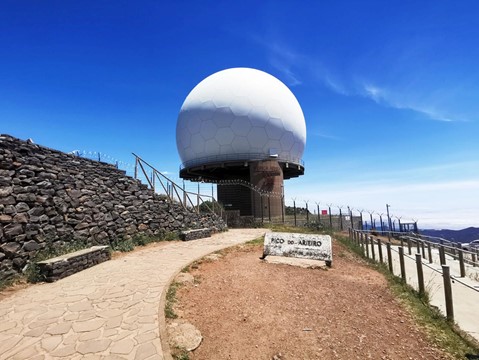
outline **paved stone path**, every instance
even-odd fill
[[[195,260],[212,252],[257,238],[265,233],[266,229],[238,229],[214,235],[210,238],[186,242],[165,243],[160,246],[142,249],[113,260],[98,265],[53,283],[34,285],[20,291],[0,302],[0,359],[29,359],[33,360],[48,359],[164,359],[160,333],[160,324],[163,317],[163,309],[160,303],[162,294],[173,277],[185,266]]]

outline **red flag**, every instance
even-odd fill
[[[327,215],[328,214],[328,210],[321,210],[321,215]]]

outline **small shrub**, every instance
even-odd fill
[[[136,246],[144,246],[155,241],[155,238],[151,237],[152,236],[147,236],[143,234],[135,234],[132,239],[132,243]]]
[[[111,247],[113,251],[128,252],[133,250],[134,248],[134,244],[132,240],[130,238],[129,240],[117,241],[113,242],[111,245]]]
[[[189,354],[189,352],[185,349],[181,347],[175,347],[172,353],[172,356],[174,360],[188,360],[190,359]]]
[[[165,313],[165,317],[168,319],[175,319],[178,317],[173,308],[175,303],[176,303],[176,294],[177,290],[181,283],[173,282],[170,286],[167,292],[166,296]]]
[[[34,262],[33,262],[28,265],[28,266],[24,273],[27,281],[31,283],[36,283],[45,281],[45,277],[41,273],[39,265]]]
[[[178,240],[179,238],[179,234],[176,232],[165,232],[162,237],[161,240],[170,241]]]

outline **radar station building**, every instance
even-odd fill
[[[270,217],[282,217],[284,209],[284,180],[304,175],[304,165],[301,159],[303,154],[306,141],[306,127],[303,113],[297,100],[291,91],[280,81],[267,73],[249,68],[232,68],[215,73],[202,81],[192,90],[183,103],[178,117],[176,134],[177,146],[182,163],[179,177],[193,181],[213,182],[217,184],[218,201],[228,210],[238,210],[241,216]]]

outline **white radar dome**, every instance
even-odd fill
[[[306,127],[303,112],[295,96],[280,80],[265,72],[249,68],[231,68],[213,74],[202,81],[189,93],[182,106],[178,117],[176,133],[177,147],[184,167],[227,160],[256,160],[275,158],[282,161],[300,164],[306,141]]]

